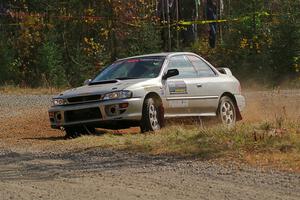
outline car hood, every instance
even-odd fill
[[[124,80],[114,83],[109,83],[94,85],[88,85],[75,88],[62,92],[58,97],[62,98],[66,98],[80,96],[87,96],[91,95],[104,94],[109,92],[123,90],[127,88],[146,81],[148,79],[133,79],[129,80]]]

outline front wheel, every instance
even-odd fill
[[[144,104],[143,107],[141,124],[140,126],[142,134],[143,132],[152,131],[156,131],[160,129],[163,125],[163,110],[161,105],[156,101],[152,98],[147,98],[149,99],[146,99]]]
[[[76,138],[82,135],[86,135],[95,134],[96,132],[95,128],[90,126],[76,126],[72,127],[66,127],[65,130],[66,135],[65,136],[66,139],[75,138]]]
[[[92,135],[96,134],[96,129],[94,127],[90,126],[83,126],[83,134]]]
[[[230,127],[235,125],[236,123],[237,116],[236,107],[234,103],[231,98],[225,96],[221,98],[219,105],[218,112],[218,116],[221,122],[225,125]]]
[[[80,128],[74,127],[66,127],[65,130],[66,135],[65,133],[65,139],[77,138],[78,137],[81,135],[81,130],[78,129]]]

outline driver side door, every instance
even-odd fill
[[[166,101],[167,105],[165,109],[165,117],[173,117],[179,115],[183,115],[188,116],[193,114],[193,107],[190,105],[193,105],[193,92],[195,91],[197,79],[198,76],[195,68],[185,55],[177,55],[170,58],[166,71],[172,69],[176,69],[179,71],[179,75],[170,78],[165,81],[164,85],[166,97]]]

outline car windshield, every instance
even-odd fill
[[[161,56],[157,56],[153,57],[145,57],[135,58],[119,61],[118,61],[107,67],[102,71],[96,77],[92,82],[92,84],[94,83],[112,80],[118,80],[135,79],[150,78],[154,78],[158,76],[161,70],[162,65],[164,61],[165,57]]]

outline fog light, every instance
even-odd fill
[[[116,108],[115,107],[111,107],[110,112],[111,110],[112,115],[113,114],[116,112]]]
[[[56,120],[61,121],[62,120],[62,116],[60,112],[57,112],[55,116]]]
[[[127,103],[119,103],[121,104],[108,105],[105,107],[105,111],[108,116],[117,116],[124,113],[128,107],[130,105]]]
[[[54,118],[54,112],[49,112],[49,118]]]
[[[110,116],[115,116],[119,114],[118,111],[118,105],[108,105],[110,106],[106,106],[105,109],[107,115]]]

